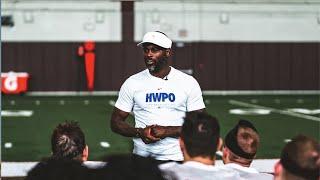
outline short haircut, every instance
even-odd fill
[[[195,157],[197,156],[214,158],[217,148],[219,142],[220,134],[220,127],[217,119],[211,116],[205,112],[187,112],[184,121],[182,128],[181,135],[181,139],[183,140],[187,152],[190,157]]]
[[[65,180],[87,180],[89,176],[87,167],[82,166],[80,162],[64,158],[51,158],[38,163],[38,164],[29,171],[25,180],[58,180],[56,179]]]
[[[317,180],[320,176],[320,166],[319,162],[320,154],[320,144],[315,140],[311,138],[304,135],[298,135],[292,139],[292,141],[287,144],[283,149],[281,155],[280,161],[283,167],[287,173],[291,173],[291,175],[297,176],[305,179],[312,180]]]
[[[235,127],[229,131],[225,138],[225,146],[234,154],[240,157],[245,159],[252,160],[255,156],[260,142],[260,138],[259,137],[258,132],[254,126],[250,121],[244,120],[239,120],[239,121]]]
[[[85,140],[85,136],[83,132],[79,126],[77,122],[71,121],[73,122],[65,122],[58,125],[54,130],[51,137],[51,147],[53,155],[53,157],[60,158],[64,157],[65,158],[73,159],[81,161],[81,157],[84,149],[85,149],[86,145]]]

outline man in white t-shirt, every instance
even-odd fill
[[[123,84],[120,90],[118,98],[111,119],[111,129],[117,133],[127,137],[133,137],[134,145],[133,153],[142,156],[150,156],[160,161],[182,161],[183,157],[179,146],[178,137],[180,135],[181,127],[186,112],[195,111],[201,111],[205,108],[200,87],[198,83],[193,77],[175,69],[168,64],[168,59],[171,55],[171,51],[172,41],[162,32],[155,31],[146,33],[143,38],[142,42],[137,45],[142,48],[145,62],[147,69],[129,77]],[[125,120],[132,111],[135,119],[135,127],[130,126]]]
[[[260,138],[257,130],[251,122],[246,120],[240,120],[237,124],[233,129],[229,131],[225,138],[225,145],[223,149],[223,157],[222,157],[224,164],[224,168],[233,170],[239,173],[242,178],[250,180],[250,179],[269,180],[273,180],[273,175],[266,173],[262,173],[255,169],[250,166],[255,156],[259,146]]]
[[[225,169],[221,169],[219,166],[215,166],[215,154],[217,150],[222,146],[222,140],[220,137],[220,127],[218,121],[213,117],[209,115],[204,112],[191,112],[186,115],[182,129],[181,135],[179,139],[181,149],[183,153],[184,159],[184,163],[171,162],[159,165],[160,168],[165,176],[166,179],[191,180],[197,179],[206,180],[216,179],[217,180],[234,180],[241,179],[238,173],[232,170]]]

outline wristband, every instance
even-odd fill
[[[135,128],[135,132],[136,130],[135,135],[136,138],[140,138],[141,137],[140,130],[142,128]]]

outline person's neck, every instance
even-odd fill
[[[231,163],[239,165],[243,167],[250,167],[250,163],[246,163],[237,161],[230,161],[227,163],[225,164]]]
[[[193,161],[199,162],[206,165],[215,165],[215,158],[212,159],[208,157],[204,157],[199,156],[195,157],[194,157],[186,159],[184,162]]]
[[[160,70],[160,71],[155,73],[151,72],[149,73],[154,76],[162,79],[167,76],[170,72],[171,71],[171,67],[169,66],[165,66],[165,67]]]

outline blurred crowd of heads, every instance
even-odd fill
[[[77,180],[104,179],[122,180],[127,179],[139,179],[143,180],[152,179],[167,179],[157,165],[160,164],[154,159],[150,157],[142,157],[131,154],[122,154],[106,156],[103,160],[105,162],[101,167],[91,168],[84,166],[84,162],[87,160],[89,152],[88,147],[85,140],[85,136],[77,122],[65,122],[58,125],[53,131],[51,139],[52,155],[51,157],[40,162],[31,170],[28,173],[26,180],[47,180],[62,179],[66,180],[77,179]],[[218,120],[205,112],[192,112],[186,114],[182,128],[180,138],[180,146],[186,161],[196,157],[200,157],[210,159],[213,166],[217,150],[223,150],[222,160],[225,164],[230,163],[236,163],[244,167],[249,167],[256,155],[260,143],[260,139],[258,131],[254,125],[249,120],[239,120],[235,126],[227,133],[224,139],[224,144],[220,134],[220,126]],[[298,179],[305,180],[318,180],[320,172],[320,147],[319,142],[312,138],[304,135],[298,135],[285,145],[281,153],[279,162],[275,166],[273,175],[276,180]],[[169,179],[173,179],[174,175]]]

